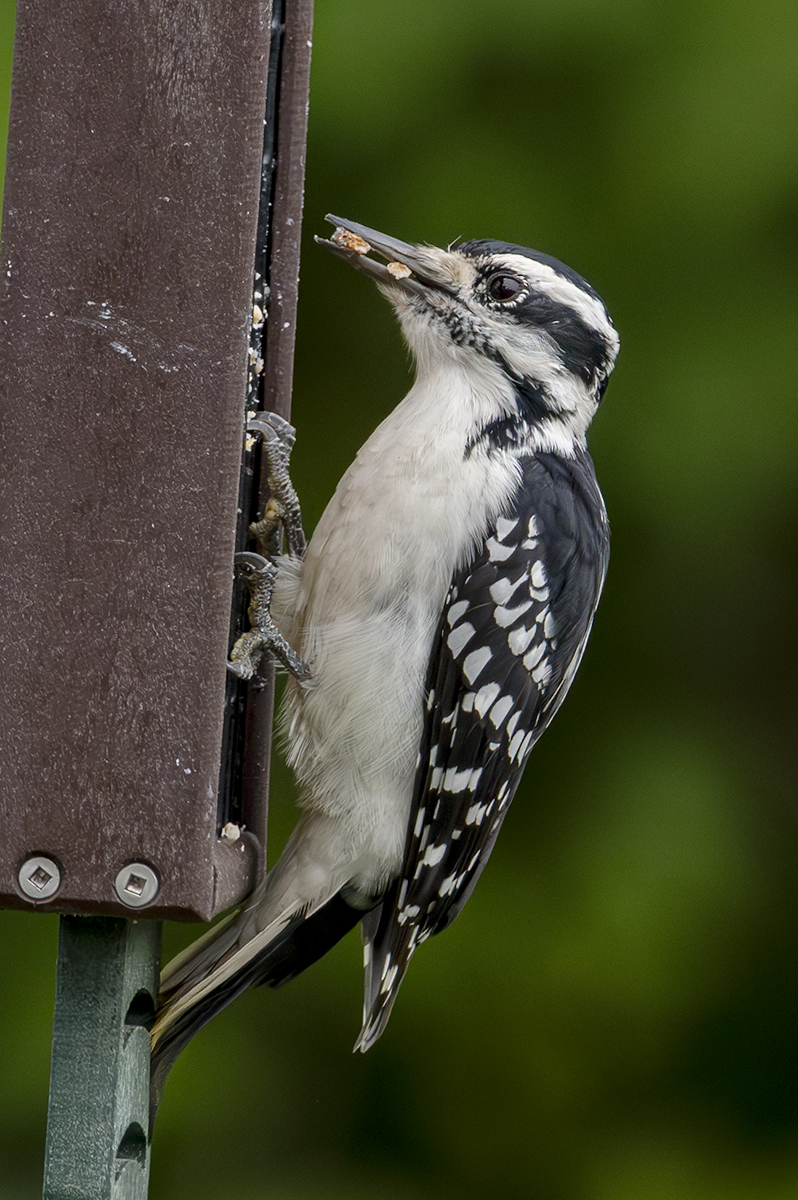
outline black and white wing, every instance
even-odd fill
[[[366,967],[365,1021],[356,1048],[366,1051],[380,1035],[388,1019],[399,986],[416,946],[451,923],[464,906],[489,856],[531,750],[559,707],[582,657],[605,576],[609,545],[606,515],[589,455],[584,451],[571,460],[543,453],[522,460],[523,478],[513,514],[498,519],[476,557],[453,576],[428,669],[426,712],[402,875],[378,907],[363,921]]]

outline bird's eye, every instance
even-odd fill
[[[519,294],[525,290],[525,285],[514,275],[502,272],[494,275],[487,281],[487,291],[491,300],[500,303],[505,303],[516,298]]]

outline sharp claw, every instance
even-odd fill
[[[274,652],[285,668],[299,683],[304,683],[311,679],[312,673],[309,667],[305,661],[289,647],[287,653],[281,653],[279,649],[274,649]]]
[[[256,553],[248,551],[242,551],[236,553],[234,557],[234,566],[237,568],[243,568],[249,573],[266,570],[273,567],[273,564],[266,558]]]
[[[247,669],[242,663],[229,660],[227,660],[226,665],[228,672],[240,679],[244,680],[251,678],[251,674],[247,670]]]
[[[251,433],[259,433],[265,438],[271,441],[279,441],[279,435],[267,421],[259,414],[249,418],[247,422],[247,430]]]
[[[259,433],[269,441],[281,443],[289,453],[295,442],[296,435],[293,426],[278,414],[265,411],[258,411],[250,416],[247,422],[247,428],[249,432]]]

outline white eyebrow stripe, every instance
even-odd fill
[[[617,340],[617,334],[610,322],[602,302],[592,296],[545,264],[521,255],[506,254],[496,256],[497,260],[522,277],[528,279],[533,286],[555,301],[568,306],[590,327],[603,335],[612,347]]]

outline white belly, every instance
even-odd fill
[[[425,679],[434,635],[453,572],[484,536],[488,522],[504,509],[520,478],[512,456],[488,462],[483,451],[463,458],[471,414],[463,409],[462,397],[437,391],[433,397],[418,385],[368,440],[342,479],[311,540],[303,565],[286,563],[278,576],[273,607],[274,617],[311,668],[312,680],[306,685],[289,684],[283,722],[290,761],[301,784],[303,806],[341,820],[354,855],[365,840],[384,871],[398,867],[403,851],[423,716]],[[452,421],[441,420],[447,406],[452,409]]]

